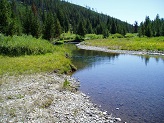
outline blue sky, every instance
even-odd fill
[[[102,12],[103,13],[119,19],[123,21],[127,21],[127,22],[132,24],[135,22],[133,21],[138,21],[138,23],[144,21],[146,16],[149,16],[152,21],[156,16],[158,13],[160,17],[160,18],[164,18],[164,0],[66,0],[66,1],[83,6],[90,6],[88,7],[93,8],[96,10],[100,13]]]

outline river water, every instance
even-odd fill
[[[120,117],[122,120],[122,122],[133,123],[164,123],[164,56],[142,56],[121,54],[107,53],[95,51],[91,51],[78,49],[74,45],[74,48],[71,48],[73,56],[72,61],[76,65],[78,69],[72,76],[80,80],[81,85],[80,90],[90,96],[92,102],[98,105],[101,109],[106,111],[116,117]]]

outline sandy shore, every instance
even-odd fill
[[[13,76],[9,76],[5,75],[1,77],[0,94],[0,122],[5,123],[25,122],[26,123],[113,123],[118,122],[122,119],[118,118],[115,118],[111,115],[104,111],[100,111],[100,109],[89,100],[89,97],[75,89],[64,89],[63,86],[64,81],[67,80],[70,82],[70,88],[77,88],[79,84],[77,81],[69,76],[64,75],[60,75],[53,73],[50,74],[46,73],[41,74],[25,75]]]
[[[153,52],[149,51],[135,51],[121,50],[113,50],[106,48],[108,47],[103,47],[89,46],[83,44],[83,43],[81,44],[77,44],[77,47],[81,49],[91,50],[100,51],[114,53],[128,54],[139,55],[147,55],[145,54],[152,55],[163,55],[164,57],[164,52],[160,52],[152,51]]]

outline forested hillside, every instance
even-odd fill
[[[119,33],[123,35],[127,33],[135,33],[139,32],[139,36],[143,36],[145,35],[149,37],[154,36],[160,36],[164,35],[164,20],[159,18],[159,14],[153,22],[147,16],[145,22],[141,22],[140,28],[137,22],[135,22],[134,26],[120,20],[94,11],[89,8],[82,7],[65,1],[55,0],[0,0],[0,33],[8,35],[14,35],[29,34],[35,37],[42,37],[49,40],[56,38],[59,38],[61,33],[70,31],[69,32],[83,36],[86,34],[103,34],[104,37],[108,37],[110,33],[111,34]]]
[[[56,0],[10,0],[8,3],[7,0],[1,0],[0,15],[1,22],[0,25],[1,32],[7,34],[5,35],[22,34],[20,33],[30,34],[36,37],[40,37],[41,35],[46,39],[50,39],[59,37],[62,32],[68,32],[68,31],[72,32],[76,34],[83,35],[87,33],[104,34],[104,36],[108,36],[108,32],[113,34],[117,32],[117,33],[124,34],[127,32],[132,32],[133,30],[133,26],[127,23],[103,14],[96,13],[96,12],[86,8],[76,5],[64,1]]]

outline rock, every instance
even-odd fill
[[[115,118],[115,120],[121,122],[121,118]]]
[[[114,121],[112,120],[108,121],[111,123],[114,123]]]
[[[107,111],[106,111],[102,113],[104,114],[102,115],[107,115]]]
[[[119,108],[116,108],[116,110],[119,110]]]

